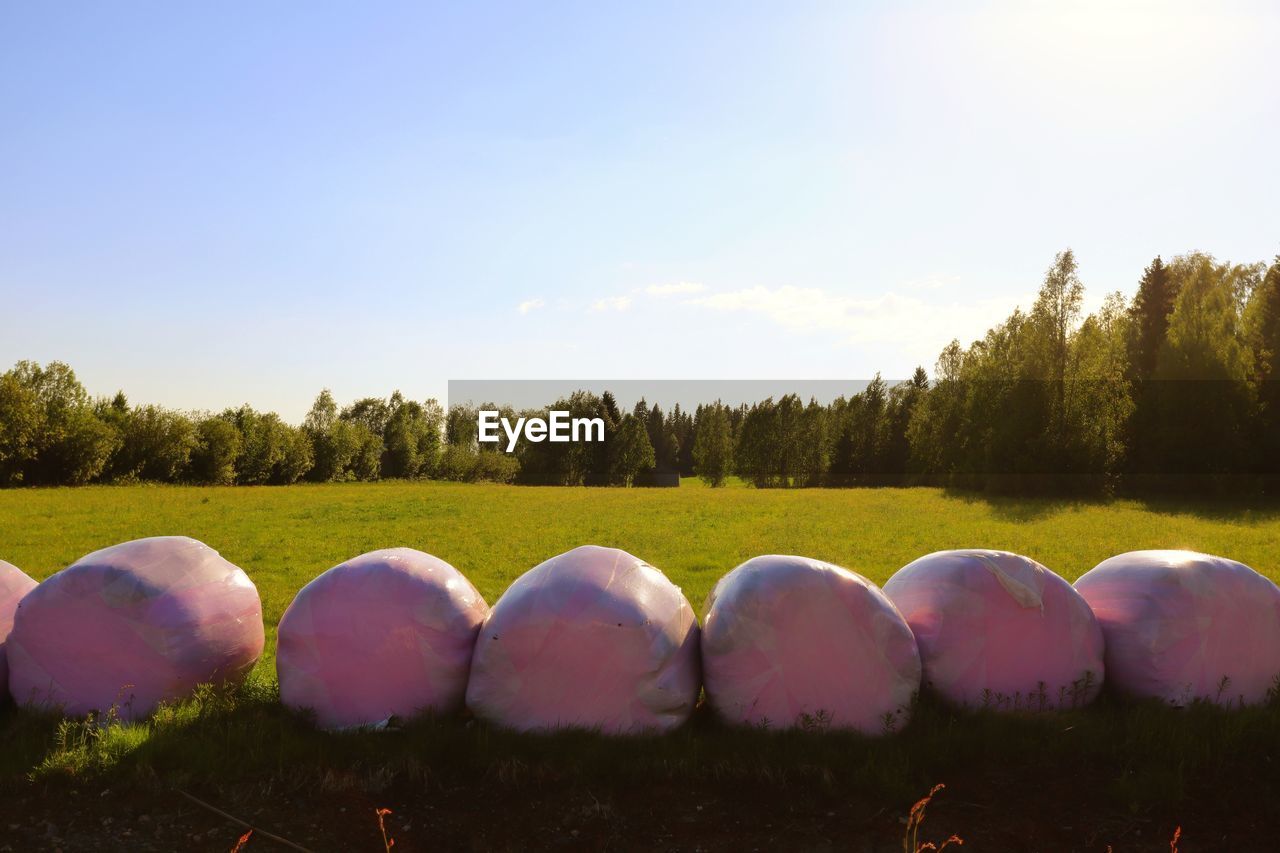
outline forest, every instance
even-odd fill
[[[1095,313],[1083,313],[1084,291],[1072,250],[1057,254],[1029,311],[1020,308],[967,347],[954,340],[939,355],[931,377],[922,366],[906,381],[888,383],[878,376],[860,392],[823,404],[791,395],[736,406],[709,400],[692,411],[639,403],[623,412],[612,395],[580,391],[539,411],[514,412],[491,404],[443,406],[435,400],[365,397],[341,408],[328,390],[322,391],[300,425],[247,405],[218,412],[187,412],[130,401],[123,392],[95,400],[65,363],[19,362],[0,377],[0,486],[70,485],[148,481],[246,485],[407,478],[564,485],[645,485],[659,472],[699,477],[716,487],[735,476],[759,488],[927,483],[1005,491],[1102,491],[1204,487],[1273,491],[1280,482],[1280,256],[1271,263],[1232,264],[1198,252],[1152,261],[1142,272],[1133,295],[1109,294]],[[504,416],[543,416],[553,409],[605,420],[605,442],[570,444],[520,442],[513,454],[476,442],[477,408],[500,409]]]

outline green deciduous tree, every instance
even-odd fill
[[[1236,265],[1218,262],[1209,255],[1197,253],[1173,259],[1168,268],[1178,290],[1165,341],[1159,354],[1155,376],[1159,386],[1158,415],[1148,433],[1138,439],[1151,443],[1156,452],[1157,471],[1199,474],[1223,474],[1246,469],[1256,390],[1248,380],[1253,374],[1253,354],[1243,333],[1243,309],[1262,275],[1261,265]]]
[[[383,476],[407,478],[412,478],[427,474],[434,469],[438,455],[441,438],[441,412],[438,404],[432,399],[425,405],[412,401],[402,401],[398,392],[393,394],[391,411],[385,428],[383,470]]]
[[[232,419],[225,416],[205,415],[196,422],[196,443],[191,455],[190,468],[192,478],[198,482],[215,485],[230,485],[236,481],[236,463],[242,449],[242,441],[240,433]]]
[[[116,419],[115,426],[119,433],[120,443],[109,463],[110,477],[114,479],[176,482],[187,475],[192,454],[199,442],[194,422],[184,414],[152,405],[140,406],[121,412],[118,403],[124,399],[121,393],[112,404],[105,407],[104,423],[109,417]]]
[[[88,395],[69,366],[61,362],[50,362],[45,368],[31,361],[19,361],[0,381],[0,475],[7,483],[76,485],[89,482],[102,472],[120,440],[117,431],[97,417]]]
[[[1267,269],[1262,280],[1251,296],[1247,310],[1247,326],[1252,352],[1253,376],[1258,409],[1255,436],[1255,450],[1252,460],[1254,470],[1273,476],[1280,473],[1280,256]]]
[[[313,465],[306,475],[310,479],[322,482],[356,479],[353,468],[356,459],[361,450],[370,431],[363,420],[340,418],[337,403],[328,389],[324,389],[318,396],[303,421],[302,428],[312,443],[313,451]]]
[[[310,438],[303,429],[288,426],[274,413],[260,413],[245,405],[238,409],[229,410],[222,415],[237,428],[240,436],[241,451],[237,458],[237,482],[244,485],[287,484],[295,482],[311,469],[314,459]]]

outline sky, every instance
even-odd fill
[[[955,337],[966,344],[1032,297],[1058,250],[1074,248],[1091,307],[1115,289],[1131,294],[1147,262],[1197,249],[1240,263],[1280,254],[1280,7],[1272,3],[973,3],[735,2],[559,3],[0,3],[0,371],[21,359],[68,361],[93,395],[124,389],[133,401],[212,411],[246,402],[297,422],[323,387],[341,402],[400,389],[408,398],[444,397],[448,379],[806,379],[906,377]]]

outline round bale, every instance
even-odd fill
[[[1280,678],[1280,587],[1248,566],[1230,559],[1182,550],[1150,550],[1125,553],[1109,558],[1078,579],[1075,587],[1093,608],[1105,634],[1107,677],[1118,690],[1139,697],[1155,697],[1180,706],[1198,699],[1226,705],[1255,704],[1265,700]]]
[[[264,636],[260,599],[249,577],[207,545],[188,537],[154,537],[122,543],[90,554],[39,584],[19,604],[8,646],[11,692],[17,702],[61,710],[68,715],[113,711],[124,720],[148,716],[160,702],[184,698],[200,683],[238,681],[252,668],[263,650]]]
[[[488,607],[474,586],[453,566],[429,554],[409,548],[392,548],[363,554],[330,569],[309,582],[291,602],[279,624],[276,664],[282,702],[291,708],[312,710],[320,727],[335,729],[373,725],[393,717],[409,717],[425,711],[450,712],[462,707],[475,639]]]
[[[8,689],[8,670],[5,646],[13,627],[14,617],[19,603],[25,595],[37,586],[37,582],[8,562],[0,560],[0,697],[6,694]]]
[[[705,616],[702,643],[704,675],[708,700],[730,722],[762,727],[830,727],[880,734],[900,728],[909,719],[912,701],[920,686],[921,664],[915,639],[905,620],[881,590],[865,578],[846,569],[805,557],[770,555],[749,559],[722,578],[713,590]]]
[[[925,555],[900,570],[885,584],[884,591],[902,613],[916,636],[923,662],[925,686],[955,705],[1003,710],[1045,710],[1079,707],[1095,699],[1104,677],[1103,634],[1088,604],[1065,580],[1032,559],[1008,552],[987,550],[951,550]]]
[[[481,717],[515,730],[544,730],[565,727],[593,729],[612,734],[670,730],[689,718],[699,692],[698,626],[692,608],[679,589],[657,569],[623,550],[585,545],[545,561],[518,578],[493,607],[478,637],[467,692],[467,705]]]

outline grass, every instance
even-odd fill
[[[678,584],[698,610],[716,580],[738,563],[762,553],[793,553],[835,562],[881,583],[915,557],[937,550],[962,547],[992,547],[1026,553],[1071,581],[1109,555],[1152,546],[1189,548],[1239,559],[1274,579],[1280,578],[1280,505],[1252,506],[1248,504],[988,498],[949,494],[938,489],[758,490],[747,488],[707,489],[688,479],[678,489],[632,490],[396,482],[244,488],[149,486],[0,490],[0,556],[40,580],[95,549],[142,536],[184,534],[206,542],[249,573],[261,594],[270,642],[262,671],[271,672],[274,627],[294,594],[314,576],[347,558],[378,548],[406,545],[432,553],[462,570],[491,604],[515,578],[544,559],[586,542],[620,547],[656,565]]]
[[[1280,574],[1280,506],[1225,502],[990,499],[929,489],[759,491],[748,488],[708,489],[690,482],[675,490],[572,489],[387,482],[266,488],[108,487],[0,491],[0,556],[41,579],[95,548],[147,535],[186,534],[204,541],[248,571],[263,598],[269,650],[245,686],[230,690],[207,690],[136,725],[62,720],[12,709],[0,711],[0,787],[59,784],[101,778],[147,787],[197,784],[272,789],[374,790],[394,784],[466,786],[534,791],[575,784],[599,791],[650,789],[654,784],[727,785],[804,792],[857,791],[871,802],[911,802],[938,781],[1023,790],[1051,779],[1122,812],[1215,798],[1241,786],[1241,777],[1278,782],[1272,758],[1280,762],[1280,707],[1233,711],[1198,706],[1181,711],[1105,698],[1090,710],[1042,716],[957,713],[924,699],[906,732],[883,740],[816,731],[769,732],[729,730],[700,713],[689,727],[665,737],[614,740],[579,731],[528,738],[453,719],[414,721],[403,732],[324,735],[278,705],[273,670],[274,627],[291,598],[312,576],[349,557],[376,548],[405,545],[431,552],[463,570],[492,604],[511,581],[543,559],[583,543],[621,546],[664,570],[699,608],[715,581],[737,563],[761,553],[797,553],[836,562],[880,582],[918,555],[945,548],[981,546],[1021,551],[1072,579],[1115,552],[1150,547],[1187,547],[1240,559],[1274,579]]]

